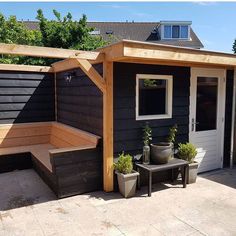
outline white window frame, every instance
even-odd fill
[[[190,25],[186,25],[182,24],[178,25],[179,24],[167,24],[169,25],[165,24],[167,25],[162,25],[162,29],[161,36],[162,34],[162,39],[173,40],[179,40],[177,39],[186,40],[190,40]],[[173,38],[172,35],[172,27],[174,26],[178,26],[180,27],[179,38]],[[182,26],[188,26],[188,37],[186,38],[181,38],[181,30]],[[165,27],[166,26],[171,26],[171,38],[166,38],[164,33]]]
[[[136,120],[143,120],[162,119],[168,119],[172,118],[172,114],[173,94],[173,76],[169,75],[164,75],[144,74],[137,74],[136,77],[136,109],[135,107],[136,113]],[[139,115],[139,80],[141,79],[151,79],[162,80],[166,80],[167,84],[166,91],[167,94],[166,99],[166,114],[152,115]]]

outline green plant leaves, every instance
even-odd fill
[[[78,21],[74,21],[70,12],[63,18],[58,11],[54,10],[53,11],[55,18],[54,20],[49,20],[44,16],[43,12],[40,8],[37,12],[37,16],[36,18],[39,22],[39,30],[34,30],[28,29],[24,23],[17,20],[15,16],[11,16],[7,18],[2,14],[0,13],[0,43],[29,45],[50,47],[59,48],[71,49],[86,50],[93,50],[99,47],[104,46],[109,43],[105,41],[99,36],[90,35],[90,32],[94,30],[93,28],[87,26],[87,18],[84,14]],[[20,56],[15,56],[3,55],[0,59],[0,63],[15,64],[42,65],[49,65],[58,60],[53,59],[43,58],[36,58]]]
[[[114,163],[114,169],[121,173],[126,174],[127,174],[131,173],[133,169],[132,156],[128,154],[124,154],[124,152],[123,152],[119,155],[118,162],[116,163]]]
[[[188,161],[189,163],[193,163],[194,161],[195,156],[197,155],[197,151],[195,146],[194,145],[190,143],[182,144],[180,142],[178,149],[178,156],[182,159]]]

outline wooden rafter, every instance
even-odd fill
[[[100,58],[100,53],[98,52],[85,51],[75,50],[56,48],[47,47],[29,46],[25,45],[7,44],[0,43],[0,54],[17,55],[24,56],[41,57],[54,58],[58,58],[62,59],[71,57],[90,60],[96,60]]]
[[[39,72],[52,73],[53,71],[54,70],[50,67],[46,66],[40,66],[24,65],[8,64],[0,64],[0,70],[11,71],[20,71],[35,72]]]
[[[55,73],[62,72],[62,71],[66,71],[77,68],[79,67],[77,59],[73,58],[70,58],[66,59],[56,62],[51,65]]]
[[[56,73],[59,72],[60,72],[73,69],[78,68],[78,62],[75,57],[71,57],[54,63],[51,65]],[[88,59],[89,63],[94,64],[103,63],[104,59],[104,53],[100,53],[97,59],[95,60],[89,60]]]
[[[103,93],[106,89],[106,85],[105,82],[103,78],[96,70],[88,60],[78,59],[76,59],[78,63],[79,66],[83,71],[94,83]]]

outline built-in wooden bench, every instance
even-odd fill
[[[102,159],[99,145],[98,145],[100,137],[84,131],[56,122],[39,122],[35,123],[30,123],[6,125],[1,125],[0,128],[0,165],[5,162],[1,158],[7,158],[12,155],[31,153],[31,159],[34,167],[47,184],[54,190],[58,197],[63,197],[99,189],[102,185]],[[21,161],[17,159],[17,164]],[[18,158],[23,158],[22,155]]]

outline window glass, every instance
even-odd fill
[[[166,108],[167,106],[167,80],[163,79],[139,79],[139,116],[152,115],[156,115],[167,114]]]
[[[218,82],[218,78],[212,77],[198,77],[197,80],[197,92],[196,113],[196,131],[200,131],[215,130],[217,126],[216,127],[217,117],[217,100]]]
[[[187,39],[188,37],[188,26],[181,26],[181,36],[180,34],[181,38],[183,38]]]
[[[179,38],[180,34],[180,26],[175,25],[173,26],[172,27],[172,38]]]
[[[171,38],[171,26],[164,26],[164,38]]]

